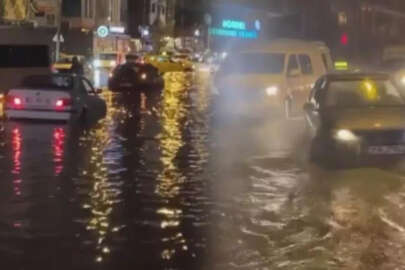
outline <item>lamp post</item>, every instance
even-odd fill
[[[55,58],[56,62],[59,61],[60,57],[60,53],[61,39],[60,37],[61,33],[62,15],[62,8],[63,0],[57,0],[57,30],[56,37],[57,37],[56,41],[56,45]]]

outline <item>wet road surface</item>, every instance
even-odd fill
[[[270,117],[259,122],[219,121],[211,104],[214,98],[207,75],[187,75],[179,73],[166,76],[166,89],[161,93],[125,97],[108,93],[104,94],[109,110],[106,118],[88,127],[53,123],[5,122],[0,125],[0,263],[3,269],[405,269],[405,188],[401,169],[370,168],[335,171],[327,171],[306,161],[307,144],[302,136],[303,121],[299,119],[285,121]]]

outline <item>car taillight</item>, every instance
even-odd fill
[[[17,105],[18,106],[22,104],[22,102],[21,98],[17,97],[14,97],[13,101],[14,105]]]
[[[7,105],[8,105],[14,108],[18,108],[22,106],[22,98],[15,96],[11,95],[7,95],[6,97],[6,101]]]
[[[72,104],[72,100],[69,98],[61,98],[56,101],[55,105],[57,109],[62,109],[68,106],[71,106]]]

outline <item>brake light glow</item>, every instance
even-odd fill
[[[22,104],[22,102],[21,98],[15,97],[14,97],[13,101],[14,105],[17,105],[18,106]]]
[[[68,106],[71,106],[72,104],[72,100],[69,98],[61,98],[56,101],[55,105],[57,109],[62,109]]]
[[[16,96],[10,95],[6,95],[6,103],[9,108],[16,109],[21,109],[22,107],[22,98]]]
[[[56,105],[58,107],[63,107],[63,100],[57,100]]]

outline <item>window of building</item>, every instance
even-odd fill
[[[93,18],[94,16],[94,11],[95,7],[94,4],[94,0],[84,0],[83,11],[85,19],[86,18]]]
[[[348,20],[346,12],[339,12],[338,15],[338,24],[342,26],[347,24],[348,22]]]
[[[156,3],[153,3],[152,6],[151,12],[154,13],[156,12]]]
[[[165,15],[165,11],[166,11],[164,6],[162,6],[161,9],[161,15]]]
[[[303,54],[298,56],[301,67],[302,73],[307,75],[312,74],[313,74],[313,69],[311,60],[309,56]]]

